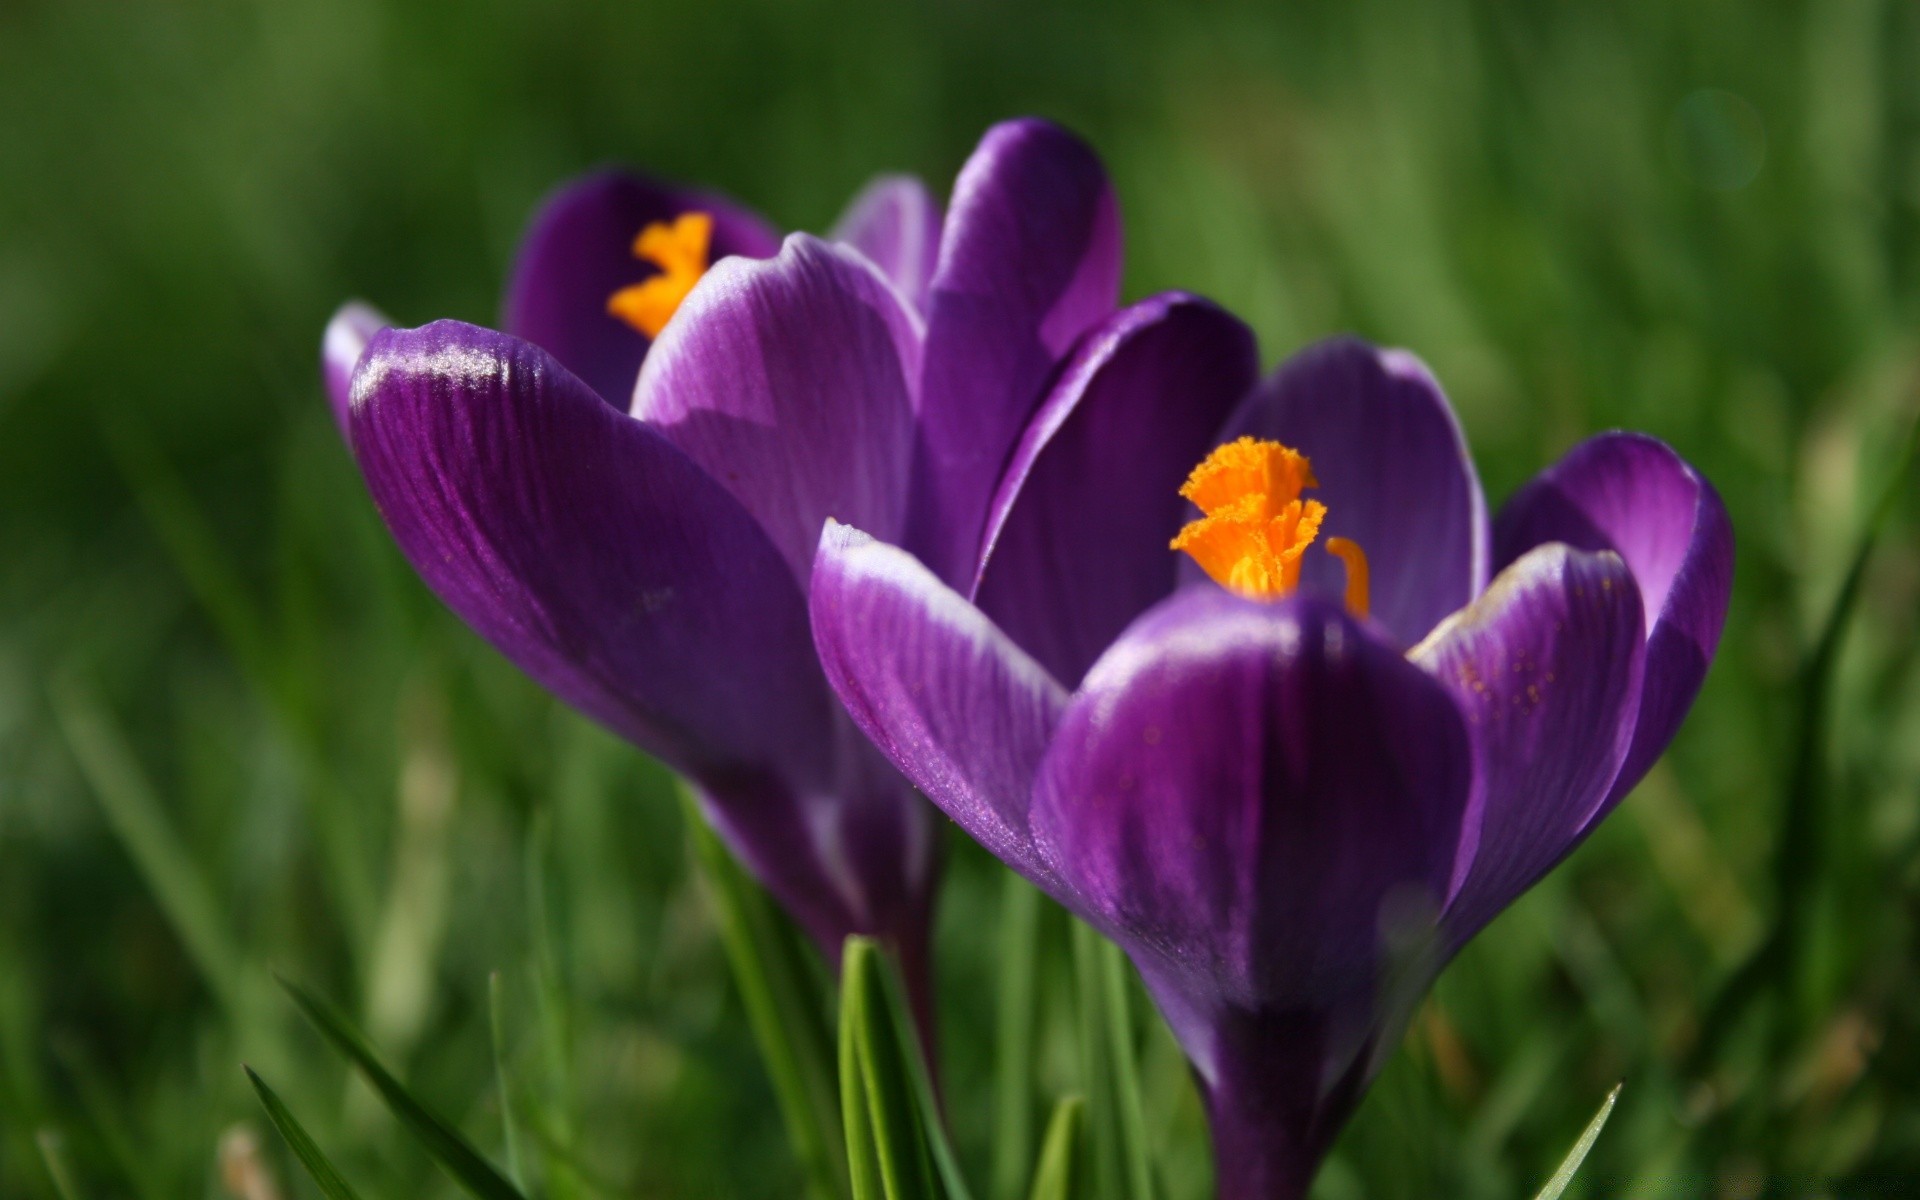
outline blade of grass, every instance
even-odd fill
[[[1026,1182],[1032,1146],[1032,1071],[1037,1002],[1036,982],[1042,894],[1015,872],[1004,872],[996,1003],[993,1125],[991,1187],[996,1200],[1017,1200]]]
[[[927,1042],[920,1036],[898,964],[891,955],[881,953],[879,957],[878,973],[891,1024],[921,1118],[933,1162],[949,1200],[972,1200],[971,1192],[965,1181],[941,1118],[941,1106],[925,1056]]]
[[[199,604],[205,609],[246,679],[258,690],[285,735],[308,785],[310,808],[328,868],[327,881],[354,936],[356,952],[365,945],[378,911],[378,892],[371,858],[361,841],[359,810],[333,777],[309,704],[300,691],[302,677],[277,651],[267,620],[235,563],[176,470],[157,448],[158,442],[141,429],[137,415],[122,411],[99,429],[130,492]]]
[[[524,1190],[524,1178],[517,1143],[511,1091],[508,1080],[502,1005],[503,984],[501,972],[496,970],[490,973],[488,994],[490,1035],[496,1088],[501,1112],[503,1144],[507,1163],[507,1175],[514,1184]]]
[[[1102,938],[1097,946],[1107,1030],[1111,1080],[1121,1163],[1130,1200],[1153,1200],[1153,1186],[1145,1121],[1140,1093],[1137,1044],[1134,1033],[1128,985],[1132,967],[1118,946]]]
[[[1767,981],[1794,977],[1810,910],[1809,896],[1818,881],[1823,846],[1821,813],[1827,792],[1826,753],[1835,669],[1880,536],[1905,492],[1907,481],[1920,455],[1920,418],[1916,418],[1863,528],[1840,587],[1815,642],[1799,668],[1794,694],[1800,701],[1774,863],[1775,907],[1768,933],[1746,959],[1728,975],[1706,1007],[1701,1037],[1689,1059],[1689,1074],[1701,1074],[1715,1058],[1739,1018],[1758,998],[1781,994]],[[1777,1019],[1774,1030],[1774,1057],[1790,1052],[1788,1022]]]
[[[576,1143],[572,1006],[558,948],[561,938],[554,910],[548,870],[552,840],[551,811],[543,808],[534,814],[526,846],[525,873],[532,954],[532,975],[547,1085],[542,1121],[553,1142],[571,1147]],[[548,1154],[545,1161],[546,1184],[554,1200],[575,1200],[587,1191],[570,1157]]]
[[[723,941],[791,1143],[814,1200],[845,1196],[850,1186],[846,1165],[833,1150],[844,1143],[837,1116],[834,1045],[799,935],[744,872],[708,824],[691,794],[681,792],[691,844],[719,914]]]
[[[840,1057],[842,1064],[852,1063],[853,1074],[842,1078],[843,1110],[849,1123],[865,1119],[872,1133],[872,1147],[885,1200],[934,1200],[939,1194],[928,1152],[926,1131],[929,1115],[921,1111],[907,1064],[913,1055],[903,1052],[902,1036],[913,1036],[895,1026],[885,991],[883,953],[877,943],[865,937],[850,937],[844,947],[841,995],[843,1046]]]
[[[236,1025],[250,1026],[242,956],[225,923],[214,891],[177,834],[150,782],[110,716],[74,678],[60,675],[50,687],[50,699],[58,723],[115,836],[132,859],[196,968]]]
[[[884,1190],[869,1108],[870,1100],[864,1079],[859,1030],[865,1020],[864,999],[858,992],[842,994],[839,1012],[837,1062],[839,1074],[840,1110],[853,1200],[883,1200]]]
[[[66,1157],[64,1140],[59,1131],[51,1127],[44,1127],[36,1131],[35,1139],[41,1158],[59,1200],[80,1200],[81,1193],[74,1181],[69,1163]]]
[[[356,1030],[324,1000],[285,978],[278,980],[307,1018],[334,1048],[357,1067],[395,1116],[419,1142],[424,1150],[461,1188],[478,1200],[525,1200],[519,1190],[486,1161],[458,1131],[424,1106],[386,1069]]]
[[[1102,980],[1098,934],[1079,920],[1071,922],[1071,941],[1077,1014],[1075,1025],[1083,1089],[1087,1097],[1089,1142],[1088,1181],[1095,1195],[1106,1197],[1121,1195],[1123,1169],[1120,1164],[1120,1139],[1108,1047],[1106,993]]]
[[[1559,1200],[1596,1142],[1612,1113],[1623,1085],[1616,1085],[1609,1093],[1568,1154],[1553,1175],[1536,1195],[1535,1200]]]
[[[59,1034],[51,1041],[54,1053],[78,1097],[91,1131],[121,1177],[139,1200],[162,1200],[165,1190],[150,1168],[151,1148],[136,1145],[127,1114],[121,1107],[123,1096],[106,1077],[80,1041]]]
[[[1050,1120],[1029,1194],[1031,1200],[1081,1200],[1093,1194],[1086,1187],[1085,1150],[1086,1105],[1082,1097],[1070,1094],[1058,1103]]]
[[[319,1147],[277,1095],[250,1066],[243,1066],[246,1075],[258,1096],[271,1122],[287,1142],[295,1156],[327,1200],[359,1200],[357,1194],[333,1166]]]

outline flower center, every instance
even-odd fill
[[[708,267],[713,218],[706,212],[688,211],[669,221],[652,222],[642,229],[631,246],[634,257],[659,267],[659,273],[612,293],[607,302],[607,311],[650,338],[657,337]]]
[[[1320,501],[1300,497],[1303,490],[1319,486],[1307,456],[1278,442],[1244,437],[1215,449],[1192,472],[1179,493],[1199,507],[1204,515],[1184,526],[1170,548],[1189,554],[1211,578],[1239,595],[1262,600],[1278,599],[1297,589],[1304,554],[1316,539],[1328,509]],[[1328,538],[1324,549],[1342,560],[1347,576],[1345,604],[1356,616],[1368,615],[1369,573],[1365,552],[1349,538]]]

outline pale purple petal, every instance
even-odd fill
[[[965,585],[970,579],[989,502],[1005,463],[1054,370],[1081,334],[1111,313],[1117,301],[1121,254],[1117,206],[1104,169],[1088,145],[1053,124],[1025,118],[990,129],[956,181],[928,303],[928,338],[923,387],[923,458],[912,545],[944,579]]]
[[[635,393],[633,414],[655,427],[724,485],[757,518],[805,586],[823,522],[834,517],[896,542],[903,529],[912,452],[920,331],[917,319],[874,266],[857,253],[796,233],[772,260],[733,259],[712,269],[687,298],[646,361]]]
[[[1450,945],[1456,949],[1569,853],[1606,797],[1630,743],[1639,705],[1644,646],[1639,591],[1623,560],[1612,552],[1584,553],[1558,543],[1537,547],[1504,570],[1476,602],[1447,620],[1409,656],[1447,686],[1467,720],[1478,764],[1478,821],[1470,823],[1446,916]]]
[[[322,357],[322,373],[333,416],[344,438],[349,432],[350,393],[352,376],[368,344],[377,333],[392,324],[384,314],[364,302],[352,301],[338,309],[327,325],[323,338]]]
[[[1379,349],[1344,336],[1319,343],[1292,357],[1230,423],[1221,441],[1246,434],[1279,441],[1308,455],[1320,486],[1308,494],[1327,505],[1321,544],[1306,553],[1301,586],[1336,598],[1343,594],[1345,573],[1340,561],[1323,550],[1325,538],[1344,537],[1356,542],[1370,559],[1372,616],[1408,647],[1418,642],[1444,617],[1468,603],[1487,583],[1489,536],[1484,498],[1462,431],[1440,387],[1418,359],[1404,351]]]
[[[1169,545],[1188,513],[1178,490],[1188,473],[1212,448],[1219,428],[1257,380],[1257,352],[1252,332],[1230,314],[1197,297],[1172,292],[1140,302],[1116,314],[1083,341],[1024,435],[989,513],[986,556],[976,588],[976,603],[1063,682],[1074,683],[1135,617],[1174,591],[1180,567]]]
[[[941,207],[920,180],[911,176],[892,175],[876,178],[856,196],[831,233],[831,239],[853,246],[878,266],[916,309],[924,308],[937,257],[942,227]]]
[[[1028,805],[1035,771],[1068,698],[1064,689],[977,610],[904,550],[879,542],[848,526],[833,524],[823,534],[813,577],[811,602],[814,636],[825,672],[855,722],[898,769],[971,836],[999,858],[1050,891],[1056,888],[1044,864],[1035,857],[1028,825]]]
[[[618,409],[627,410],[641,363],[651,340],[606,310],[612,294],[655,273],[658,268],[633,256],[632,245],[643,227],[693,210],[709,213],[714,220],[709,256],[714,262],[732,254],[761,259],[777,253],[780,237],[755,214],[720,196],[674,186],[611,168],[566,184],[542,204],[522,242],[505,295],[503,318],[505,331],[540,346]]]
[[[1080,899],[1079,908],[1137,957],[1161,960],[1158,975],[1217,1005],[1261,1010],[1349,1003],[1366,1014],[1389,935],[1430,928],[1447,892],[1472,782],[1472,755],[1464,722],[1453,700],[1435,680],[1331,603],[1303,595],[1272,604],[1244,600],[1212,587],[1192,587],[1142,617],[1094,667],[1064,715],[1041,771],[1031,814],[1035,842]]]
[[[375,502],[412,565],[451,608],[538,682],[682,771],[709,783],[749,784],[776,776],[800,787],[825,787],[835,769],[834,708],[811,648],[802,596],[773,545],[729,493],[657,432],[611,408],[543,351],[516,338],[444,320],[416,330],[386,330],[374,338],[353,380],[351,443]]]
[[[1664,443],[1642,434],[1609,433],[1585,441],[1511,498],[1500,513],[1497,529],[1498,561],[1504,565],[1535,545],[1556,540],[1583,550],[1614,549],[1625,561],[1639,587],[1647,620],[1645,684],[1632,744],[1606,802],[1592,819],[1599,820],[1641,779],[1671,741],[1698,692],[1717,647],[1730,600],[1734,559],[1734,536],[1726,510],[1711,484]]]

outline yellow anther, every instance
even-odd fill
[[[1345,605],[1352,614],[1359,617],[1366,617],[1370,610],[1370,577],[1368,561],[1365,553],[1357,543],[1344,537],[1330,537],[1325,544],[1326,551],[1342,560],[1346,573]]]
[[[607,301],[607,311],[649,337],[657,337],[708,267],[713,218],[707,212],[689,211],[670,221],[653,222],[642,229],[631,246],[634,257],[659,267],[659,273],[613,293]]]
[[[1328,509],[1319,500],[1303,499],[1300,492],[1319,485],[1306,456],[1277,442],[1244,437],[1217,448],[1193,470],[1180,493],[1200,508],[1204,516],[1187,524],[1172,543],[1172,549],[1189,554],[1210,577],[1239,595],[1272,601],[1298,588],[1303,555],[1317,538]],[[1330,538],[1326,549],[1343,559],[1348,571],[1347,606],[1359,616],[1367,613],[1368,578],[1365,554],[1350,539]]]

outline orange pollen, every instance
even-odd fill
[[[1193,470],[1180,492],[1202,510],[1203,516],[1185,525],[1170,547],[1188,554],[1216,581],[1239,595],[1266,600],[1281,598],[1298,588],[1304,553],[1317,538],[1328,509],[1318,500],[1301,498],[1302,491],[1319,486],[1307,457],[1282,443],[1243,437],[1216,449]],[[1355,615],[1366,616],[1369,602],[1369,576],[1365,552],[1348,538],[1329,538],[1325,549],[1341,559],[1347,570],[1346,604]]]
[[[659,267],[659,272],[638,283],[619,289],[608,298],[607,311],[650,338],[657,337],[708,267],[713,218],[706,212],[688,211],[669,221],[652,222],[643,228],[634,240],[631,251],[636,258]]]

